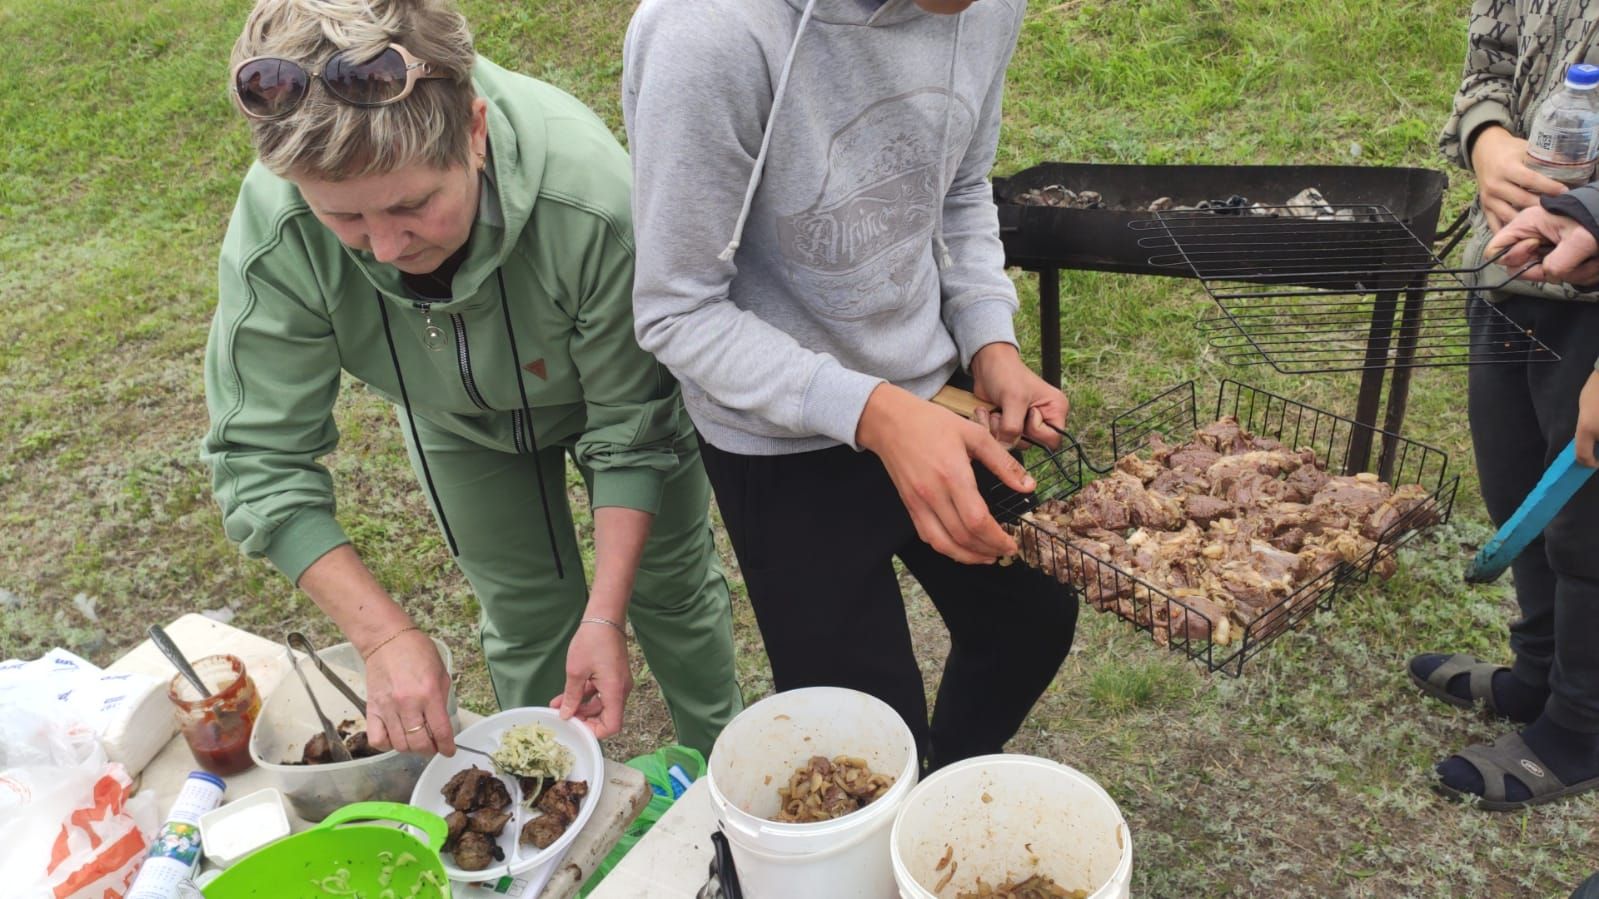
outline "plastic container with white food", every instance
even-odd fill
[[[289,835],[291,830],[282,795],[276,788],[265,788],[209,811],[200,818],[199,824],[207,860],[220,867],[227,867],[253,852]]]

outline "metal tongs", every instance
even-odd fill
[[[335,688],[353,703],[363,717],[367,714],[366,701],[344,682],[321,658],[307,637],[302,632],[294,631],[287,634],[286,641],[289,646],[306,654],[319,670]]]
[[[366,704],[356,696],[351,689],[324,664],[304,635],[298,632],[291,632],[286,639],[286,653],[292,667],[307,695],[318,718],[331,755],[336,763],[353,761],[353,757],[331,722],[325,714],[299,663],[294,651],[298,643],[332,684],[356,703],[364,717]]]

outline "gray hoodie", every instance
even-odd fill
[[[997,146],[1004,75],[1025,11],[1025,0],[981,0],[958,17],[925,14],[910,0],[644,0],[627,31],[623,100],[635,175],[634,209],[637,251],[634,297],[637,339],[679,377],[689,413],[705,438],[720,449],[750,455],[788,454],[855,442],[856,426],[871,391],[885,380],[928,398],[986,343],[1016,342],[1012,318],[1019,304],[1006,273],[988,176]]]

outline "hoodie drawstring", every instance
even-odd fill
[[[458,548],[432,477],[418,432],[399,360],[387,310],[387,304],[381,292],[375,290],[374,294],[378,304],[386,338],[410,433],[423,471],[424,479],[446,537],[448,547],[452,557],[459,557]]]
[[[523,436],[531,450],[542,510],[556,572],[559,579],[564,579],[564,568],[554,530],[547,491],[521,369],[516,362],[521,358],[517,348],[502,270],[496,268],[496,274],[521,404]],[[385,300],[381,292],[375,291],[389,351],[411,437],[416,450],[428,491],[438,515],[452,557],[459,557],[459,550],[433,479],[416,424],[398,355]]]
[[[782,101],[786,93],[790,75],[800,42],[817,4],[817,0],[808,0],[803,11],[774,92],[773,103],[763,130],[763,137],[746,190],[741,210],[737,219],[731,241],[718,257],[723,262],[732,261],[741,244],[741,240],[763,172],[772,138],[773,130]]]
[[[521,369],[517,362],[521,358],[517,347],[502,269],[496,268],[496,275],[501,296],[504,319],[512,356],[512,361],[521,404],[523,428],[527,443],[530,447],[539,488],[539,495],[558,579],[564,579],[564,570],[557,541],[554,532],[548,496],[539,456],[539,450],[534,434],[534,430]]]
[[[730,242],[718,256],[719,261],[728,262],[733,260],[739,248],[755,196],[762,179],[775,124],[787,87],[800,42],[813,15],[818,0],[808,0],[803,10],[775,89],[771,108],[766,120],[761,143],[746,189]],[[954,17],[954,41],[946,81],[946,111],[939,148],[939,169],[943,184],[950,181],[948,168],[949,138],[956,100],[955,81],[962,31],[962,14]],[[940,269],[949,269],[954,263],[943,234],[942,209],[935,224],[934,239],[937,263]],[[902,0],[888,0],[868,20],[867,25],[873,25],[880,16],[903,5]]]
[[[949,140],[953,116],[957,100],[955,92],[955,81],[961,41],[963,15],[956,14],[955,18],[953,46],[946,81],[946,110],[941,135],[939,165],[942,185],[951,183],[952,178],[948,170],[948,159],[950,155]],[[936,220],[934,239],[938,267],[943,271],[953,266],[953,259],[944,237],[942,204],[939,204],[939,212]]]

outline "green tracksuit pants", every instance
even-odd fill
[[[433,480],[458,547],[458,562],[481,604],[480,637],[499,707],[545,706],[564,689],[566,649],[578,626],[587,601],[587,587],[565,482],[568,447],[541,447],[540,458],[565,577],[557,577],[540,502],[533,457],[491,450],[418,419],[417,425]],[[735,674],[729,587],[717,557],[708,516],[711,491],[700,461],[698,445],[684,415],[685,426],[676,443],[681,464],[668,477],[659,513],[654,518],[628,610],[634,634],[669,707],[679,742],[709,755],[719,731],[743,708]],[[423,476],[409,433],[405,434],[413,469]],[[592,472],[578,468],[592,491]]]

